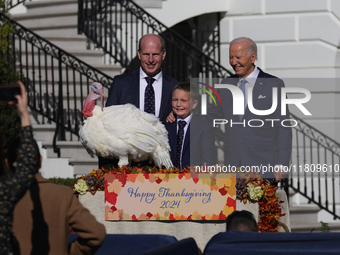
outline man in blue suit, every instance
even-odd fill
[[[166,123],[165,126],[168,132],[169,142],[171,148],[170,155],[174,166],[180,169],[182,169],[188,166],[204,166],[202,165],[210,166],[216,164],[216,151],[212,121],[211,123],[201,116],[193,113],[198,103],[198,89],[191,87],[189,82],[182,82],[174,86],[172,98],[172,106],[173,112],[176,116],[176,121],[170,123]]]
[[[257,46],[250,38],[242,37],[234,40],[230,43],[229,58],[230,64],[234,70],[235,74],[221,81],[222,84],[229,84],[237,86],[244,92],[245,104],[245,111],[243,116],[233,114],[233,97],[229,89],[220,89],[218,92],[221,98],[223,106],[217,107],[209,108],[208,113],[209,117],[219,117],[227,120],[228,124],[225,127],[225,153],[224,157],[225,165],[237,167],[243,166],[250,167],[255,166],[262,167],[262,170],[267,170],[274,171],[274,175],[277,181],[281,180],[285,174],[283,170],[289,163],[292,147],[292,132],[289,121],[283,121],[289,118],[288,106],[285,114],[281,114],[281,90],[284,86],[284,82],[280,79],[269,74],[265,73],[254,64],[257,57]],[[256,110],[267,110],[271,108],[273,100],[273,88],[277,88],[278,93],[276,110],[270,114],[262,116],[251,112],[247,103],[252,91],[252,104]],[[263,177],[270,177],[266,173]]]
[[[161,122],[165,123],[166,118],[171,111],[172,91],[173,87],[179,82],[162,72],[161,65],[166,55],[165,42],[161,36],[153,34],[147,34],[140,38],[139,42],[138,57],[140,59],[141,65],[140,69],[126,74],[115,76],[109,91],[108,99],[106,103],[106,107],[113,105],[120,105],[129,103],[144,111],[154,114],[159,118]],[[110,164],[117,165],[117,162],[99,157],[99,168],[105,165]],[[152,100],[147,97],[148,90],[152,95]]]

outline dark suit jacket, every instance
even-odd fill
[[[217,162],[216,157],[217,151],[215,146],[214,131],[212,124],[213,123],[198,115],[193,115],[191,120],[187,131],[185,136],[182,155],[182,167],[191,166],[203,166],[206,162],[207,166],[211,165],[215,165]],[[176,164],[177,144],[177,121],[170,123],[166,123],[165,126],[168,132],[169,142],[171,149],[170,155],[172,161],[174,165]]]
[[[278,88],[278,104],[276,109],[272,114],[264,116],[256,115],[250,112],[247,105],[243,119],[245,122],[245,127],[242,125],[236,125],[230,126],[230,121],[239,122],[238,115],[233,115],[233,98],[231,92],[227,89],[222,89],[218,90],[223,106],[221,107],[212,107],[208,109],[208,116],[216,118],[222,118],[228,120],[228,124],[225,125],[225,165],[237,166],[249,166],[272,165],[270,166],[281,165],[288,166],[290,158],[292,146],[292,131],[290,127],[282,127],[281,121],[290,118],[288,107],[284,116],[281,115],[281,88],[284,87],[284,82],[280,79],[274,76],[268,74],[260,70],[253,89],[253,105],[256,110],[266,110],[271,108],[273,99],[272,94],[272,88]],[[236,86],[239,80],[238,76],[232,76],[221,81],[222,84],[231,84]],[[250,127],[247,122],[253,119],[263,120],[263,127]],[[250,124],[261,126],[261,122],[252,121]],[[273,121],[266,121],[266,119],[276,119],[280,121]],[[290,125],[287,121],[284,125]]]
[[[140,78],[139,69],[137,70],[130,73],[116,76],[115,76],[112,84],[109,91],[109,96],[107,101],[106,106],[127,104],[128,103],[134,104],[139,109],[139,80]],[[167,117],[172,110],[172,88],[180,82],[168,76],[163,73],[162,94],[161,105],[160,107],[159,118],[162,123],[165,123]]]
[[[95,217],[84,207],[80,203],[73,193],[70,187],[50,183],[39,174],[35,175],[36,180],[15,207],[13,221],[13,232],[19,244],[21,255],[38,254],[48,254],[52,255],[69,254],[93,254],[100,246],[104,239],[106,234],[104,225],[96,221]],[[69,226],[73,227],[79,237],[70,245],[68,253]]]

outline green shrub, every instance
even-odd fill
[[[11,39],[11,35],[13,28],[9,22],[0,22],[0,86],[4,86],[17,85],[17,81],[19,80],[19,73],[15,70],[13,56],[13,51]],[[0,103],[0,128],[3,134],[4,151],[6,153],[9,141],[19,134],[20,128],[20,120],[17,111],[16,106],[10,105],[6,103]],[[6,15],[6,9],[4,12],[5,0],[0,0],[0,8]]]
[[[77,182],[77,178],[65,178],[67,179],[59,178],[48,178],[49,182],[56,184],[68,186],[72,187]]]
[[[328,224],[329,223],[326,223],[322,221],[320,221],[321,226],[319,230],[321,231],[319,232],[330,232],[330,228]],[[314,228],[310,231],[312,232],[316,229]]]
[[[326,223],[322,221],[320,222],[321,224],[320,231],[323,232],[330,232],[330,228],[328,224],[329,223]]]

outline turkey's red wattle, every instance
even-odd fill
[[[96,100],[99,96],[92,92],[91,92],[87,98],[84,103],[83,111],[82,112],[85,118],[93,116],[93,114],[92,112],[95,107],[95,104]]]

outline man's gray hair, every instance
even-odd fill
[[[247,43],[249,56],[254,52],[256,55],[256,60],[257,58],[257,46],[255,42],[251,39],[247,37],[238,37],[240,38],[236,38],[230,42],[230,46],[234,44],[245,42]]]

